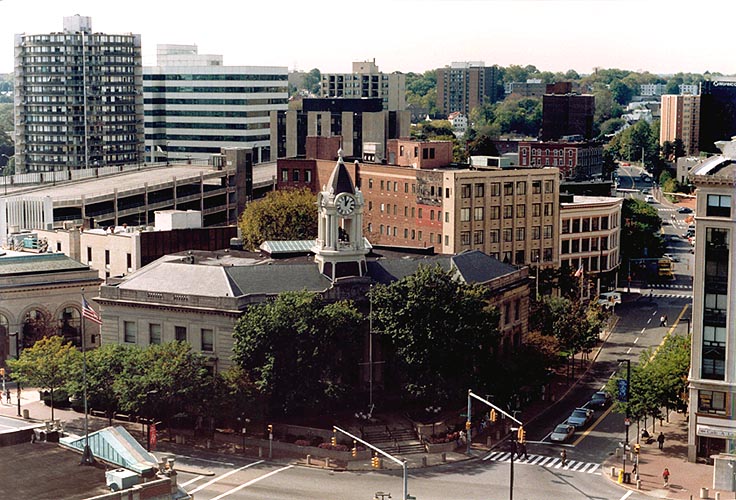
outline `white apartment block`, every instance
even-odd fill
[[[736,151],[736,138],[729,142],[719,144],[723,153],[709,158],[690,170],[690,180],[697,187],[695,265],[692,312],[691,364],[689,377],[688,436],[688,461],[707,460],[721,453],[736,454],[736,344],[736,274],[734,274],[736,241]],[[732,478],[733,471],[724,467],[726,477]],[[719,474],[719,465],[717,460],[714,480]]]
[[[352,73],[341,73],[333,74],[325,73],[321,74],[320,91],[320,97],[369,98],[381,98],[383,103],[383,110],[388,111],[406,111],[405,88],[406,76],[398,72],[388,74],[380,72],[374,61],[353,62]]]
[[[78,15],[64,18],[63,32],[31,35],[21,34],[15,35],[15,150],[17,173],[63,171],[141,163],[143,150],[143,110],[141,56],[141,36],[129,33],[117,35],[92,32],[91,18]]]
[[[206,159],[226,147],[252,148],[254,163],[270,161],[272,157],[270,150],[270,112],[288,109],[288,67],[225,66],[221,55],[198,54],[196,45],[158,45],[157,50],[157,66],[143,68],[145,129],[145,149],[146,161],[165,162],[172,160]]]
[[[664,94],[666,91],[666,84],[640,84],[640,96],[658,96]]]

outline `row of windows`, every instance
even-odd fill
[[[144,74],[142,79],[152,81],[262,81],[288,81],[288,74]]]
[[[523,204],[517,204],[514,211],[514,205],[510,205],[483,207],[473,207],[473,221],[481,221],[485,220],[485,213],[487,207],[490,220],[499,220],[503,212],[504,219],[519,218],[524,218],[527,216],[526,211],[527,206]],[[532,203],[532,217],[540,217],[542,213],[547,217],[553,215],[554,203]],[[460,222],[466,222],[470,221],[471,207],[460,208]]]
[[[183,135],[161,134],[146,134],[144,139],[152,141],[163,141],[167,140],[172,141],[193,141],[216,142],[242,142],[265,141],[270,141],[270,135],[254,135],[232,136],[210,135]]]
[[[175,129],[213,129],[236,130],[249,130],[270,129],[270,123],[204,123],[156,122],[150,122],[145,124],[146,128],[166,128],[170,130]]]
[[[301,182],[301,170],[297,169],[293,169],[291,179],[292,182]],[[281,169],[281,182],[289,182],[289,169]],[[312,170],[304,170],[304,177],[303,181],[309,183],[312,181]]]
[[[506,182],[502,183],[498,182],[493,182],[489,184],[490,192],[490,196],[496,197],[501,195],[501,188],[503,184],[503,194],[504,196],[523,195],[527,194],[527,181],[518,181],[516,182]],[[476,197],[485,197],[485,183],[477,183],[473,184],[461,184],[461,198],[470,198],[474,195]],[[554,181],[550,180],[545,180],[543,185],[541,180],[531,181],[531,186],[532,194],[542,194],[542,186],[544,186],[544,193],[549,194],[554,193]]]
[[[501,241],[505,243],[526,241],[527,232],[525,227],[518,227],[516,228],[493,229],[488,232],[488,242],[492,244],[500,243]],[[531,240],[540,240],[542,236],[546,239],[551,239],[553,226],[549,225],[543,226],[533,226],[531,229]],[[472,238],[473,244],[485,244],[485,230],[476,230],[472,232]],[[471,239],[471,231],[460,231],[460,237],[461,245],[470,245]]]
[[[561,224],[561,234],[574,234],[609,229],[609,218],[610,220],[610,228],[618,227],[618,218],[613,215],[608,216],[596,217],[588,217],[569,219],[562,219]]]
[[[389,236],[398,237],[400,233],[399,228],[395,226],[380,224],[379,229],[379,234]],[[403,238],[414,240],[423,241],[423,231],[419,230],[404,228],[403,231]],[[435,236],[437,244],[441,242],[441,234],[429,233],[430,239],[430,243],[435,243]],[[373,233],[374,230],[372,222],[367,225],[368,233]]]
[[[608,250],[608,237],[605,236],[600,238],[587,238],[567,240],[561,240],[561,254],[566,254],[583,252]]]
[[[286,91],[286,87],[263,86],[233,87],[194,87],[190,86],[180,87],[172,87],[163,86],[159,87],[143,87],[144,93],[175,93],[179,92],[186,93],[269,93],[267,92],[277,93]]]
[[[594,256],[592,257],[587,257],[579,259],[561,259],[561,267],[567,267],[571,269],[577,269],[581,264],[584,270],[595,272],[599,271],[599,261],[603,271],[610,268],[609,260],[610,256]]]
[[[719,414],[724,415],[726,414],[726,392],[716,391],[698,390],[698,412],[703,413]]]
[[[206,352],[214,352],[214,329],[202,328],[199,331],[199,346],[201,351]],[[123,327],[124,335],[124,342],[135,344],[138,342],[138,326],[136,322],[132,321],[124,321]],[[162,325],[158,323],[148,323],[148,344],[161,344],[163,340],[162,335]],[[182,326],[174,326],[174,340],[182,342],[188,342],[188,337],[187,328]]]
[[[286,105],[286,98],[254,99],[185,99],[163,98],[149,98],[144,100],[144,104],[171,105],[240,105],[244,106],[247,105],[251,106],[262,105]]]
[[[157,109],[153,110],[144,110],[144,116],[173,116],[196,117],[212,117],[245,118],[270,117],[270,111],[210,111],[188,110],[166,110]]]

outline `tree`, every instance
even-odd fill
[[[420,266],[416,272],[388,285],[376,285],[371,292],[374,326],[388,343],[388,349],[393,352],[393,376],[407,398],[421,402],[455,401],[465,395],[470,387],[487,390],[492,386],[497,361],[494,355],[499,341],[497,310],[489,305],[490,291],[482,285],[464,283],[454,280],[451,274],[438,267]]]
[[[54,392],[66,385],[71,374],[76,373],[81,359],[81,354],[69,343],[65,343],[60,336],[51,336],[40,339],[33,345],[22,350],[19,360],[6,360],[13,373],[13,379],[22,382],[27,386],[48,390],[51,396],[51,419],[54,420]]]
[[[317,197],[307,189],[283,190],[270,192],[265,198],[249,203],[240,217],[239,224],[245,248],[256,249],[263,241],[272,240],[304,240],[316,238],[318,220],[315,205]]]
[[[661,220],[656,209],[642,200],[626,198],[623,203],[622,209],[621,248],[621,256],[623,261],[630,259],[660,255],[663,251],[663,242],[660,236]],[[622,270],[626,270],[628,266],[622,266]]]
[[[328,303],[314,293],[304,291],[280,293],[273,301],[251,306],[237,322],[234,332],[233,361],[248,373],[258,394],[267,402],[269,415],[277,415],[321,411],[343,403],[349,387],[356,382],[354,377],[363,345],[362,316],[352,303],[344,301]]]
[[[319,69],[313,68],[306,74],[303,80],[303,87],[311,94],[319,94],[320,90],[321,74]]]

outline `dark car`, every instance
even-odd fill
[[[571,414],[566,421],[566,423],[573,426],[577,429],[587,426],[593,418],[593,410],[585,408],[576,408]]]
[[[688,214],[693,213],[693,210],[687,207],[680,207],[677,211],[678,213],[683,214]]]
[[[611,402],[611,396],[604,391],[595,392],[587,404],[587,408],[599,409],[603,409],[609,406]]]

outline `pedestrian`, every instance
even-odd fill
[[[528,460],[527,448],[526,447],[525,443],[521,442],[523,443],[519,443],[517,458],[521,458],[523,454],[524,460]]]
[[[663,482],[664,487],[667,487],[669,483],[669,482],[670,473],[667,467],[665,467],[662,474]]]
[[[562,466],[566,466],[567,464],[567,459],[566,450],[563,449],[560,453],[560,455]]]
[[[7,389],[6,392],[6,400],[7,404],[11,404],[11,394],[9,389]]]
[[[668,325],[668,318],[666,314],[664,316],[664,326],[667,327]]]
[[[657,438],[658,446],[658,447],[661,451],[663,449],[663,445],[665,441],[665,437],[663,433],[664,432],[660,432]]]
[[[665,325],[665,317],[663,314],[660,318],[660,327],[664,327]]]

